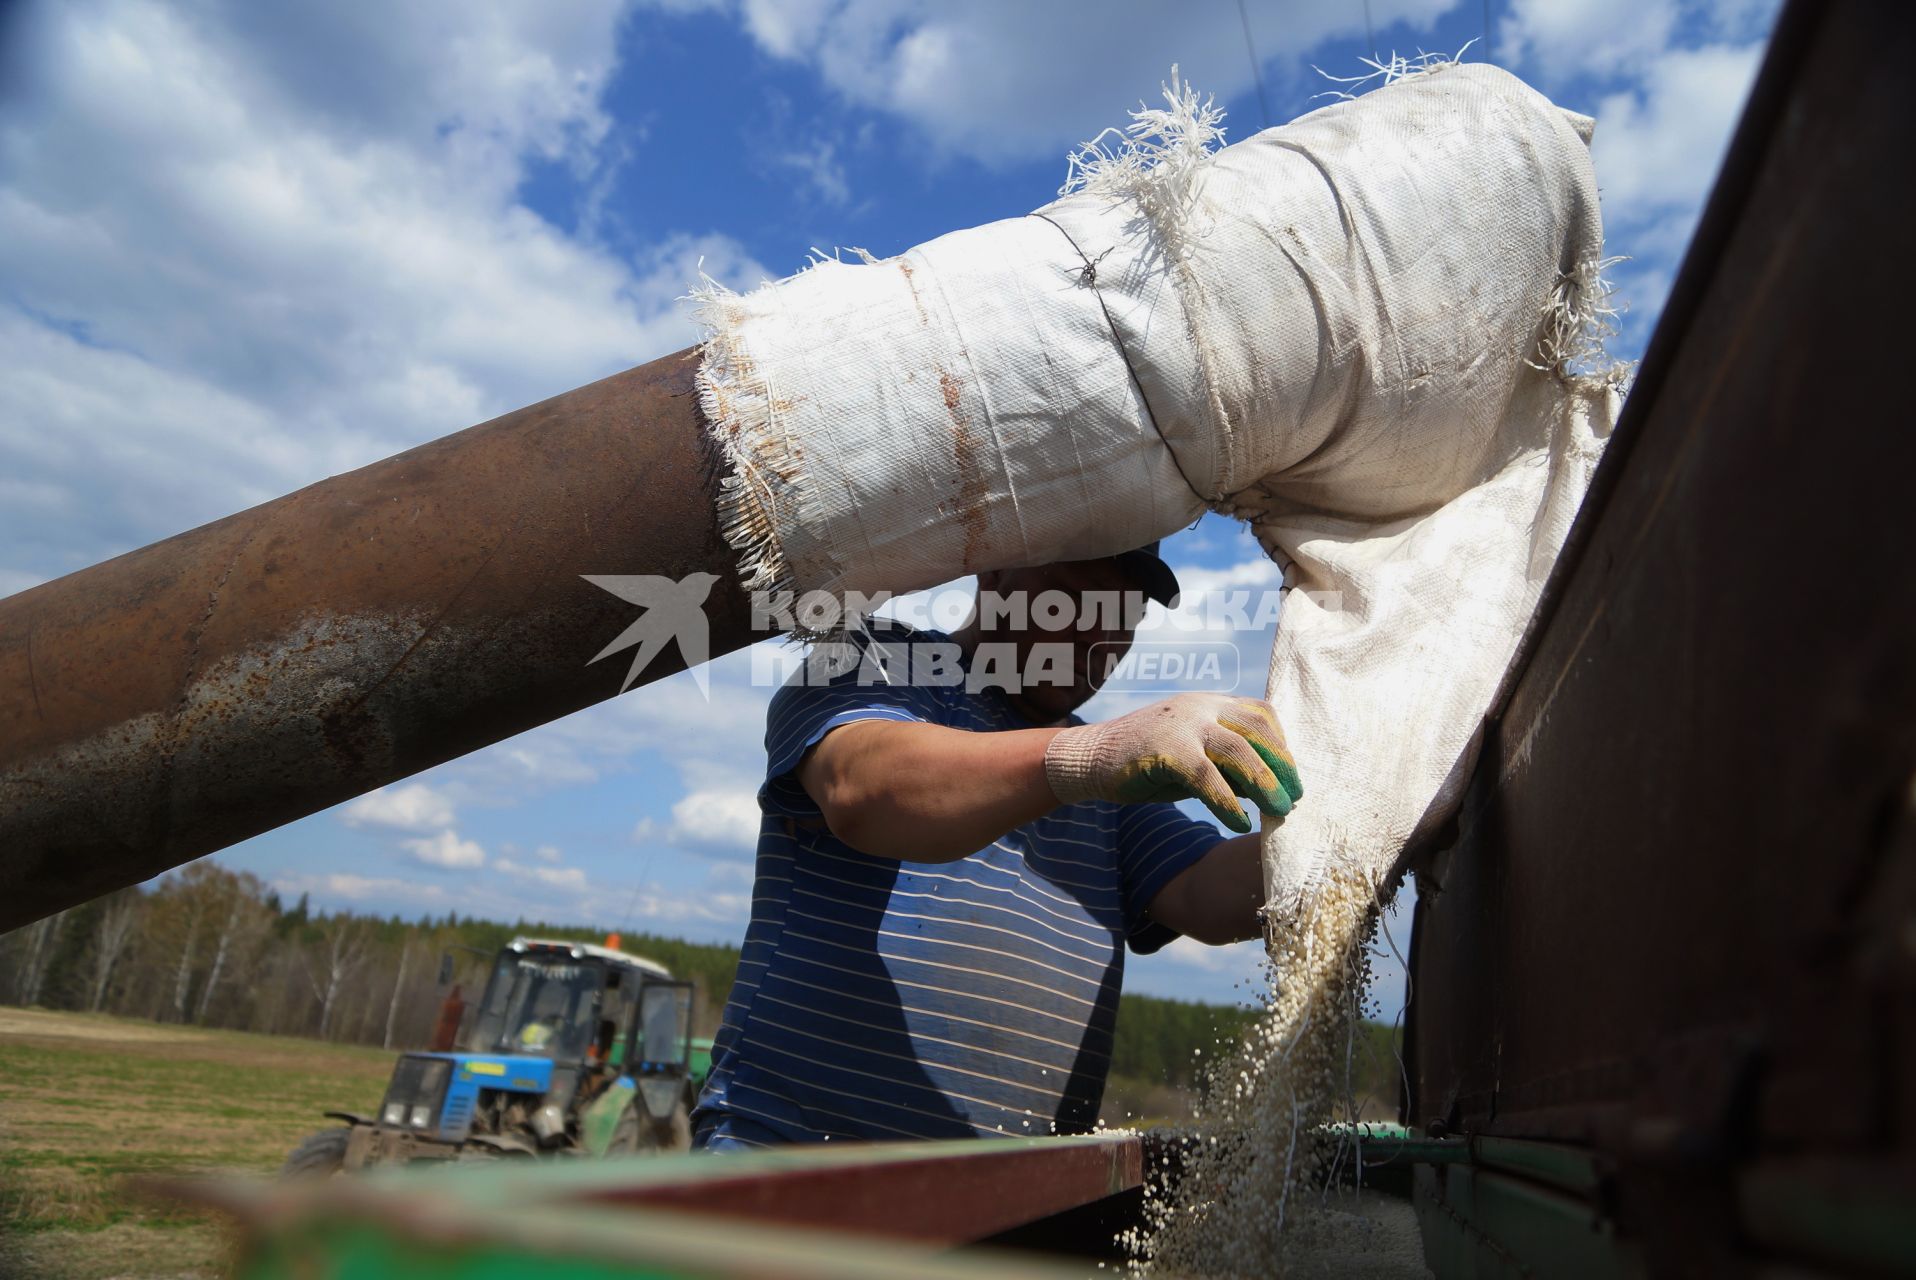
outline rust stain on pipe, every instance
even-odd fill
[[[693,388],[698,353],[689,349],[0,601],[0,930],[117,888],[617,694],[626,664],[586,662],[638,615],[632,606],[582,580],[581,574],[720,575],[706,606],[713,657],[748,642],[748,611],[714,515],[720,461],[709,442]],[[683,668],[675,645],[643,674],[652,680]]]

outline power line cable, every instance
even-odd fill
[[[1271,124],[1271,119],[1261,74],[1261,65],[1255,52],[1245,0],[1237,0],[1247,52],[1250,61],[1257,93],[1263,127],[1268,129]]]
[[[657,852],[657,848],[654,844],[648,851],[645,861],[641,866],[639,878],[635,884],[632,896],[620,918],[618,931],[621,935],[628,930],[633,914],[646,883],[646,878]]]

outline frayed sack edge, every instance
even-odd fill
[[[701,284],[687,296],[703,334],[702,357],[695,384],[702,413],[726,463],[717,498],[718,527],[723,538],[739,555],[738,570],[746,592],[793,590],[792,572],[779,538],[781,512],[796,506],[805,477],[776,420],[769,381],[744,350],[742,297],[704,274],[701,263]]]
[[[720,533],[738,555],[738,569],[745,591],[789,592],[794,598],[814,584],[800,584],[779,538],[798,520],[807,476],[800,452],[788,437],[768,374],[752,359],[743,336],[749,316],[744,298],[701,272],[699,285],[685,297],[702,332],[702,357],[696,383],[701,408],[726,464],[716,503]],[[1162,107],[1139,106],[1127,128],[1107,130],[1069,155],[1061,197],[1084,195],[1134,203],[1159,244],[1178,288],[1188,297],[1197,289],[1189,269],[1188,218],[1204,169],[1224,139],[1223,110],[1182,81],[1174,65]],[[1213,423],[1229,450],[1235,434],[1221,403],[1208,346],[1194,333]],[[836,639],[862,625],[862,619],[845,619],[830,633],[794,629],[792,639],[807,643]],[[836,258],[816,251],[805,271]],[[880,261],[860,248],[851,251],[866,266]]]

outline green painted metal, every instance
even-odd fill
[[[1338,1165],[1345,1181],[1405,1199],[1412,1195],[1412,1172],[1421,1165],[1441,1165],[1470,1158],[1468,1144],[1459,1139],[1426,1138],[1396,1124],[1338,1124],[1325,1126],[1325,1134],[1349,1143],[1349,1158]]]
[[[1453,1165],[1445,1171],[1451,1184],[1470,1182],[1475,1218],[1485,1232],[1540,1273],[1571,1280],[1640,1276],[1644,1271],[1633,1250],[1619,1241],[1613,1223],[1595,1206],[1523,1179],[1465,1165]]]
[[[1752,1168],[1739,1179],[1738,1200],[1742,1221],[1751,1237],[1787,1255],[1895,1275],[1916,1275],[1916,1191],[1907,1168],[1872,1171],[1863,1165],[1837,1170],[1796,1165]]]
[[[1613,1280],[1645,1274],[1636,1245],[1620,1237],[1600,1197],[1606,1173],[1600,1158],[1589,1149],[1562,1144],[1479,1135],[1467,1138],[1430,1139],[1401,1131],[1364,1137],[1363,1152],[1366,1184],[1405,1186],[1417,1211],[1424,1240],[1426,1266],[1442,1280],[1474,1280],[1523,1275],[1565,1276],[1577,1280]],[[1406,1181],[1401,1171],[1407,1165],[1413,1170]]]
[[[1498,1280],[1525,1275],[1525,1265],[1480,1230],[1467,1215],[1468,1204],[1451,1204],[1442,1193],[1441,1170],[1428,1166],[1419,1166],[1414,1170],[1412,1200],[1418,1217],[1426,1268],[1441,1280]]]
[[[1555,1143],[1480,1135],[1470,1141],[1471,1155],[1477,1164],[1539,1181],[1549,1186],[1580,1195],[1594,1195],[1602,1184],[1604,1173],[1600,1158],[1591,1150]]]
[[[1398,1126],[1393,1126],[1398,1132],[1353,1132],[1366,1169],[1384,1165],[1428,1164],[1439,1165],[1470,1159],[1470,1149],[1464,1141],[1457,1139],[1439,1139],[1416,1136]],[[1333,1130],[1348,1128],[1334,1125]],[[1376,1130],[1380,1126],[1365,1126]]]
[[[555,1280],[672,1280],[697,1273],[663,1263],[651,1264],[623,1259],[533,1252],[518,1242],[472,1241],[424,1242],[395,1233],[383,1224],[318,1218],[286,1228],[252,1244],[235,1273],[246,1280],[304,1280],[316,1274],[345,1278],[412,1277],[416,1280],[508,1280],[533,1274]]]
[[[621,1077],[582,1110],[579,1119],[580,1143],[587,1156],[604,1157],[615,1136],[620,1120],[632,1103],[637,1091],[636,1086],[629,1077]]]
[[[1605,1156],[1589,1147],[1488,1136],[1447,1140],[1370,1135],[1364,1140],[1365,1184],[1389,1187],[1403,1164],[1411,1165],[1410,1191],[1424,1237],[1426,1265],[1441,1280],[1473,1280],[1529,1274],[1598,1278],[1631,1277],[1647,1274],[1639,1241],[1621,1235],[1604,1196],[1612,1177]],[[1916,1274],[1916,1194],[1906,1169],[1809,1162],[1780,1162],[1747,1170],[1737,1183],[1740,1236],[1782,1256],[1835,1268],[1879,1274]]]
[[[1082,1277],[1082,1269],[1064,1269],[1016,1255],[981,1251],[972,1257],[855,1238],[766,1228],[743,1222],[647,1212],[628,1208],[564,1209],[545,1206],[506,1215],[455,1200],[407,1200],[383,1206],[362,1203],[301,1215],[249,1233],[235,1268],[235,1280],[522,1280],[732,1280],[745,1277],[789,1277],[793,1280],[888,1280],[908,1276],[936,1280],[981,1280],[985,1277],[1042,1280]]]
[[[1413,1200],[1423,1234],[1426,1266],[1442,1280],[1477,1280],[1528,1275],[1544,1275],[1572,1280],[1622,1280],[1647,1274],[1633,1244],[1618,1237],[1613,1225],[1596,1206],[1534,1182],[1462,1163],[1442,1167],[1420,1166],[1414,1176]]]

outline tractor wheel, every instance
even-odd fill
[[[280,1177],[288,1179],[328,1178],[342,1172],[351,1132],[350,1128],[330,1128],[313,1134],[296,1147],[283,1166]]]
[[[682,1101],[667,1119],[657,1122],[644,1112],[642,1103],[635,1099],[622,1115],[606,1152],[608,1156],[665,1154],[690,1150],[691,1140],[689,1113]]]

